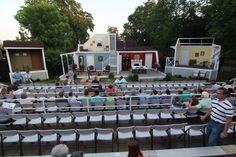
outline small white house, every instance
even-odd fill
[[[214,38],[178,38],[176,43],[175,46],[171,46],[171,47],[174,51],[174,53],[172,57],[166,57],[165,73],[168,73],[172,75],[180,75],[184,77],[188,77],[205,78],[211,80],[216,80],[217,78],[218,71],[219,67],[219,60],[220,56],[221,46],[214,43]]]

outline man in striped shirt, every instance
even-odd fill
[[[201,117],[202,120],[204,120],[210,115],[211,120],[209,122],[207,128],[208,142],[208,146],[215,146],[218,144],[220,144],[221,140],[227,137],[228,136],[227,133],[228,129],[231,127],[231,123],[233,116],[234,111],[233,108],[232,104],[226,99],[228,91],[224,88],[219,88],[216,93],[217,94],[217,98],[212,100],[212,106],[207,112],[204,116]]]

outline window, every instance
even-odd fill
[[[200,54],[200,56],[204,56],[205,55],[205,51],[201,51]]]
[[[100,40],[97,40],[97,47],[102,47],[102,40],[98,39]]]
[[[139,60],[140,56],[139,54],[135,54],[134,57],[135,60]]]
[[[27,56],[27,53],[22,53],[22,56]]]
[[[15,56],[20,56],[20,53],[15,53]]]
[[[199,57],[199,53],[195,53],[195,57]]]

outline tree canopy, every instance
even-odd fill
[[[87,40],[89,36],[88,30],[92,31],[94,27],[93,21],[92,23],[93,18],[89,12],[83,11],[79,3],[74,0],[26,0],[24,5],[17,13],[15,17],[20,25],[20,39],[27,39],[26,35],[27,32],[31,35],[27,37],[33,40],[40,40],[44,42],[44,44],[50,48],[59,48],[63,50],[71,48],[76,47],[79,41],[83,42]]]
[[[223,49],[223,54],[228,55],[235,55],[236,46],[234,44],[236,37],[236,1],[232,0],[182,0],[158,0],[157,2],[149,0],[142,5],[137,7],[133,14],[128,17],[128,22],[124,24],[124,31],[122,35],[126,38],[131,39],[135,41],[140,45],[145,45],[157,48],[159,50],[166,52],[170,51],[169,47],[174,44],[177,38],[182,37],[215,37],[217,42],[222,45]]]

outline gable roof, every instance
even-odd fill
[[[41,42],[37,41],[12,41],[6,40],[8,41],[3,41],[3,45],[4,49],[6,47],[30,47],[43,48],[44,46],[45,45]]]

